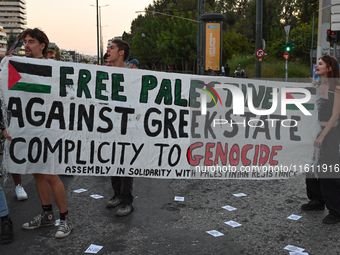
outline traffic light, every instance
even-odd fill
[[[327,35],[326,39],[328,42],[332,42],[337,43],[338,41],[338,31],[333,31],[329,29],[327,31]]]
[[[290,52],[292,47],[291,44],[292,43],[287,42],[289,43],[286,43],[285,51],[288,52]]]

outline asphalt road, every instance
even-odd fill
[[[109,178],[101,177],[60,176],[66,188],[70,215],[75,224],[75,228],[69,237],[62,239],[53,238],[58,227],[51,227],[33,230],[22,230],[21,225],[41,212],[41,208],[32,174],[23,177],[23,184],[29,196],[27,201],[16,201],[13,182],[10,178],[4,187],[15,229],[15,242],[0,246],[0,255],[33,254],[83,254],[92,243],[104,247],[96,254],[147,254],[224,254],[231,255],[246,254],[250,255],[265,254],[290,254],[284,248],[288,245],[294,245],[305,249],[308,254],[322,254],[332,255],[340,254],[339,230],[340,225],[327,225],[320,223],[328,211],[307,213],[300,210],[300,205],[307,201],[305,193],[304,175],[286,180],[171,180],[140,178],[134,178],[134,201],[135,211],[127,217],[119,218],[114,215],[116,209],[107,209],[105,205],[112,194]],[[231,220],[239,222],[242,226],[234,228],[224,223]],[[225,235],[214,237],[205,232],[211,230],[217,230]],[[303,217],[297,221],[287,219],[292,213]],[[228,205],[238,209],[233,211],[227,211],[221,207]],[[101,199],[94,199],[89,196],[93,194],[105,196]],[[82,188],[89,190],[79,194],[72,191]],[[175,196],[185,197],[183,202],[174,201]],[[234,197],[234,193],[246,193],[245,197]],[[60,216],[57,207],[54,203],[55,216]]]

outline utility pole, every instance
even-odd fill
[[[98,65],[102,63],[103,61],[103,42],[102,33],[101,16],[101,8],[109,6],[109,4],[107,4],[103,6],[98,6],[98,0],[96,0],[96,6],[90,4],[90,6],[95,7],[96,7],[97,13],[97,63]]]
[[[99,66],[99,43],[100,45],[99,40],[99,11],[98,0],[96,0],[96,8],[97,24],[97,63]]]
[[[287,49],[287,45],[289,48],[290,46],[288,46],[289,37],[290,27],[290,25],[286,25],[288,26],[285,26],[286,36],[286,51],[288,54],[289,49]],[[285,60],[285,80],[287,83],[288,79],[288,56]]]
[[[311,49],[310,58],[310,73],[312,77],[313,75],[313,56],[314,40],[314,24],[315,14],[313,13],[312,31]]]
[[[337,51],[338,41],[339,43],[340,20],[339,22],[340,14],[340,1],[338,0],[332,0],[331,3],[331,28],[330,26],[331,31],[335,33],[334,48],[334,55],[339,61],[339,56]]]
[[[256,40],[255,51],[262,48],[262,30],[263,4],[263,0],[256,0]],[[261,78],[261,72],[262,74],[261,66],[261,62],[262,58],[255,57],[255,77],[257,78]]]
[[[103,58],[103,42],[102,31],[101,16],[101,6],[99,6],[99,18],[100,34],[100,61],[99,63],[98,61],[98,66],[100,62],[100,66],[101,64],[102,66]]]
[[[203,34],[203,30],[202,26],[203,26],[202,22],[200,22],[200,19],[201,15],[205,13],[205,0],[198,0],[198,18],[197,35],[197,74],[201,74],[202,64],[203,66],[202,59],[202,54]]]
[[[100,62],[102,66],[103,63],[103,40],[102,29],[101,14],[101,9],[102,7],[106,7],[110,5],[109,4],[105,4],[107,5],[99,6],[99,14],[100,30]]]
[[[319,6],[318,27],[318,32],[317,51],[317,55],[316,62],[321,56],[326,55],[330,55],[330,44],[326,39],[326,34],[328,29],[330,29],[331,15],[331,0],[319,0]]]

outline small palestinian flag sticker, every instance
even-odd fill
[[[52,77],[52,67],[50,66],[31,64],[23,63],[9,60],[8,67],[8,89],[11,90],[21,91],[33,93],[38,93],[51,94],[51,86],[49,85],[39,84],[24,82],[26,80],[32,80],[28,78],[31,76]],[[25,78],[22,77],[25,76]],[[35,77],[30,77],[33,78]]]

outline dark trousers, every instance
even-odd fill
[[[326,179],[320,178],[319,179],[313,178],[306,178],[307,191],[307,195],[310,200],[316,200],[326,204],[327,209],[328,209],[330,214],[340,217],[340,179],[336,179],[334,178],[330,179]]]
[[[317,179],[313,173],[307,173],[306,177],[307,195],[310,200],[316,200],[326,204],[327,210],[328,208],[330,214],[337,216],[340,216],[340,173],[333,170],[339,170],[340,166],[339,143],[339,131],[337,127],[333,127],[328,133],[324,139],[321,146],[320,151],[320,155],[318,161],[320,171],[318,171],[318,168],[314,169],[318,178]],[[322,166],[327,166],[326,171],[322,171]]]
[[[115,195],[121,197],[123,205],[124,204],[132,204],[133,200],[132,192],[133,186],[133,178],[131,177],[120,177],[114,176],[112,177],[111,178],[111,182],[113,190]]]

